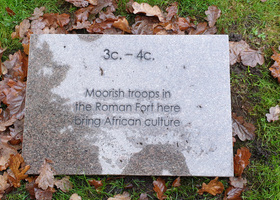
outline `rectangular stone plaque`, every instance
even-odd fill
[[[229,60],[228,37],[224,35],[201,36],[171,35],[158,36],[108,35],[32,35],[30,49],[23,151],[23,155],[27,164],[31,165],[30,174],[37,173],[45,158],[55,161],[54,168],[57,174],[99,174],[202,176],[233,176],[233,162],[231,116]]]

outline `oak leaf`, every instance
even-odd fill
[[[1,119],[0,126],[0,131],[5,131],[7,127],[13,125],[16,120],[17,120],[14,114],[10,119],[6,120],[0,118]]]
[[[240,52],[242,53],[240,53],[242,64],[246,66],[254,67],[258,64],[262,65],[264,62],[264,57],[261,51],[259,50],[255,50],[248,48],[250,49],[246,49]]]
[[[204,33],[207,29],[207,23],[205,22],[201,23],[199,23],[196,28],[197,29],[192,28],[189,33],[191,35],[195,35],[204,34]]]
[[[44,18],[38,18],[40,19],[33,20],[31,23],[31,30],[33,33],[34,34],[43,34],[43,30],[46,26],[47,23],[45,23],[47,22],[42,19]]]
[[[176,15],[178,11],[178,4],[179,3],[175,2],[165,10],[167,11],[166,21],[170,21],[175,15],[176,17]]]
[[[9,167],[11,170],[13,174],[13,176],[9,175],[8,177],[9,179],[12,183],[15,188],[20,187],[20,181],[27,178],[29,176],[24,174],[30,169],[30,168],[29,164],[22,168],[20,168],[22,163],[24,163],[24,160],[20,154],[15,154],[17,155],[12,155],[11,154],[9,162],[10,161]]]
[[[30,183],[27,183],[25,187],[29,194],[31,199],[35,199],[35,188],[38,189],[39,189],[38,186],[39,185],[35,183],[35,179],[37,179],[32,177],[29,182]]]
[[[73,4],[74,6],[79,7],[87,7],[89,4],[89,2],[85,0],[64,0],[66,1]]]
[[[75,193],[71,195],[69,200],[82,200],[82,198],[76,193]]]
[[[128,0],[130,1],[126,3],[126,11],[129,13],[133,13],[133,9],[134,10],[132,6],[134,2],[134,0]]]
[[[244,170],[249,163],[250,163],[249,160],[251,156],[251,154],[247,148],[245,147],[241,147],[241,148],[237,150],[237,154],[235,154],[234,161],[234,172],[236,176],[241,176]]]
[[[167,188],[165,184],[165,181],[163,179],[159,178],[155,181],[153,181],[154,188],[153,189],[157,194],[157,198],[160,200],[166,199],[166,196],[163,194],[166,192]]]
[[[232,115],[232,122],[233,136],[235,136],[237,135],[241,141],[252,140],[255,138],[255,134],[254,132],[256,128],[255,127],[253,124],[245,122],[242,116],[237,117],[237,116],[234,112]]]
[[[17,150],[11,146],[7,144],[4,144],[1,138],[0,147],[0,171],[6,170],[9,165],[10,154],[11,155],[15,155],[17,154]]]
[[[134,8],[133,12],[134,14],[143,13],[147,15],[145,16],[154,16],[158,17],[159,21],[163,21],[165,20],[164,16],[162,12],[158,6],[153,6],[153,7],[151,6],[147,3],[142,3],[140,4],[136,2],[135,2],[132,4],[133,10]]]
[[[229,178],[230,182],[229,181],[230,185],[236,188],[244,188],[246,186],[247,182],[246,178],[238,177],[231,177]]]
[[[194,26],[195,25],[191,23],[189,18],[187,18],[179,17],[177,21],[177,23],[181,31],[184,31],[188,29],[189,28]]]
[[[173,187],[177,187],[181,186],[180,181],[181,181],[179,176],[178,178],[176,178],[172,184]]]
[[[86,0],[92,5],[98,5],[98,0]]]
[[[131,33],[131,29],[127,20],[125,17],[119,17],[117,21],[114,21],[113,26],[114,27],[119,29],[125,32],[130,33]]]
[[[90,180],[88,181],[90,185],[94,186],[97,192],[100,193],[101,189],[101,188],[103,185],[102,180],[98,180],[100,181],[94,179],[92,180]]]
[[[50,164],[50,163],[54,163],[51,160],[45,159],[44,162],[39,171],[39,175],[35,182],[37,185],[38,183],[38,187],[44,190],[46,190],[49,186],[49,188],[53,188],[54,184],[54,173],[52,168]]]
[[[276,107],[272,107],[269,109],[269,113],[266,114],[267,120],[269,122],[273,121],[273,122],[277,120],[279,120],[280,113],[280,109],[279,105],[274,106]]]
[[[4,172],[3,175],[0,175],[0,199],[2,198],[4,193],[5,193],[5,190],[9,188],[11,186],[8,181],[8,176],[7,172]]]
[[[28,19],[32,20],[36,20],[40,18],[42,16],[43,16],[45,8],[46,7],[39,7],[41,8],[36,7],[34,10],[34,13],[32,14],[33,16]]]
[[[203,183],[202,186],[202,188],[198,190],[199,195],[201,195],[205,192],[209,193],[215,196],[215,195],[220,194],[223,192],[224,188],[223,184],[219,181],[218,182],[218,177],[217,177],[213,180],[212,180],[207,184]]]
[[[144,16],[136,16],[135,18],[135,22],[132,26],[132,33],[136,35],[153,35],[154,28],[159,22],[157,18],[153,18]]]
[[[245,189],[241,188],[236,188],[232,186],[230,186],[230,187],[226,189],[225,194],[223,200],[241,200],[243,199],[239,196],[241,195],[243,190]]]
[[[50,187],[45,190],[43,190],[39,188],[34,187],[36,188],[34,188],[35,194],[35,198],[38,200],[52,200],[53,193],[57,191],[53,188],[50,188]]]
[[[28,19],[25,19],[20,23],[19,28],[19,37],[22,38],[24,37],[30,27],[31,24],[30,23]]]
[[[213,27],[215,24],[217,20],[221,15],[221,10],[217,8],[219,7],[216,6],[209,6],[207,11],[205,11],[205,13],[207,16],[206,20],[208,21],[209,25],[209,27]]]
[[[149,196],[145,193],[141,193],[141,194],[138,200],[149,200],[148,197]]]
[[[115,197],[111,197],[107,199],[109,200],[130,200],[131,198],[129,193],[125,191],[124,190],[123,194],[118,194],[113,196]]]
[[[15,127],[9,127],[10,133],[11,137],[12,135],[12,140],[9,142],[13,145],[15,145],[17,142],[18,140],[18,143],[22,142],[23,138],[23,129],[24,121],[23,119],[21,120],[16,120],[14,124],[12,125]]]
[[[58,188],[62,190],[62,191],[66,193],[70,191],[73,187],[73,185],[70,181],[69,179],[71,178],[68,176],[66,176],[60,180],[56,179],[55,180],[54,185]]]
[[[242,40],[238,42],[234,42],[230,41],[229,44],[230,56],[229,54],[230,58],[230,65],[234,65],[236,62],[240,62],[241,60],[240,53],[244,50],[250,47],[249,46],[245,41],[244,41]]]
[[[91,6],[89,6],[85,8],[81,8],[76,11],[75,12],[75,21],[78,22],[83,23],[87,20],[88,20],[89,15],[90,15],[94,8],[94,7],[90,5]]]
[[[269,69],[271,71],[271,75],[275,78],[277,78],[279,84],[280,82],[280,53],[279,55],[273,47],[272,49],[274,53],[271,57],[275,62],[274,63]],[[280,45],[279,48],[280,50]]]

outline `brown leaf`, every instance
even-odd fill
[[[251,156],[251,154],[247,148],[245,147],[240,147],[242,148],[237,150],[237,154],[235,154],[234,161],[234,172],[236,176],[241,176],[244,170],[249,163],[250,163],[249,160]]]
[[[21,187],[20,186],[20,181],[25,179],[29,176],[24,174],[31,168],[29,167],[31,166],[27,165],[23,168],[20,168],[21,164],[25,162],[20,154],[15,154],[17,155],[10,155],[10,162],[9,167],[11,170],[14,176],[14,177],[9,175],[9,179],[12,183],[15,188]]]
[[[113,25],[116,20],[117,22],[118,18],[111,12],[100,12],[99,16],[89,28],[87,28],[87,31],[90,33],[104,33],[105,30],[108,29],[112,28]]]
[[[153,189],[157,194],[157,198],[160,200],[162,200],[166,198],[167,197],[163,194],[166,192],[167,188],[165,184],[165,181],[163,179],[159,178],[155,181],[153,181],[154,188]]]
[[[133,9],[134,10],[132,6],[134,2],[134,0],[130,0],[126,5],[126,11],[129,13],[133,13]]]
[[[159,22],[157,18],[146,17],[144,16],[136,16],[135,21],[135,22],[132,26],[132,33],[136,35],[153,35],[154,26],[158,25]]]
[[[138,200],[149,200],[147,194],[145,193],[141,193],[141,194]]]
[[[7,144],[4,144],[1,138],[0,147],[0,171],[6,170],[9,165],[10,154],[11,155],[15,155],[17,154],[17,150],[15,149],[11,146]]]
[[[44,18],[38,18],[40,19],[33,20],[31,23],[31,30],[33,33],[34,34],[43,34],[43,30],[46,26],[47,23],[45,23],[47,22],[42,19]]]
[[[230,65],[234,65],[236,62],[240,62],[241,60],[240,53],[244,50],[249,48],[249,45],[244,41],[242,40],[238,42],[231,42],[231,41],[229,42],[230,58]]]
[[[188,18],[179,17],[177,22],[181,31],[184,31],[193,26]]]
[[[109,200],[130,200],[131,198],[129,193],[125,191],[124,190],[123,194],[118,194],[113,196],[115,197],[111,197],[107,199]]]
[[[8,7],[5,8],[8,14],[8,15],[13,16],[15,15],[14,11],[12,10]]]
[[[224,188],[223,184],[222,183],[218,181],[218,177],[214,178],[216,179],[210,181],[209,184],[206,185],[205,183],[202,184],[202,188],[198,190],[199,195],[201,195],[205,192],[209,193],[215,196],[215,195],[220,194],[223,192]]]
[[[86,0],[92,5],[98,5],[98,0]]]
[[[181,186],[180,181],[181,181],[179,176],[178,178],[176,178],[172,184],[173,187],[177,187]]]
[[[175,15],[176,17],[176,15],[178,11],[178,4],[179,3],[175,2],[165,10],[168,12],[166,17],[166,21],[170,21]]]
[[[88,181],[90,185],[94,186],[97,192],[100,193],[101,189],[101,188],[103,185],[102,180],[98,180],[100,181],[94,179],[92,180],[90,180]]]
[[[52,200],[53,193],[56,192],[54,188],[50,188],[50,186],[48,189],[44,190],[35,187],[34,189],[35,193],[35,198],[38,200]]]
[[[73,193],[75,194],[72,194],[69,200],[82,200],[82,199],[77,193]]]
[[[268,69],[271,71],[271,75],[275,78],[277,78],[279,84],[280,82],[280,54],[278,54],[276,50],[273,47],[272,49],[274,53],[271,57],[274,61],[275,60],[274,64]],[[280,47],[279,45],[279,49],[280,51]]]
[[[77,25],[73,25],[72,29],[78,30],[79,29],[86,29],[90,27],[91,25],[89,21],[85,21],[85,22],[80,23],[82,22],[77,22]]]
[[[191,35],[196,35],[203,34],[207,29],[207,23],[205,22],[201,23],[199,23],[196,28],[197,29],[190,29],[192,30],[188,33]]]
[[[242,177],[230,177],[229,179],[230,181],[230,185],[236,188],[244,188],[246,186],[247,182],[246,178],[243,179]]]
[[[30,27],[31,24],[30,23],[28,19],[25,19],[20,23],[19,28],[19,37],[22,38],[24,37]]]
[[[135,186],[131,183],[129,183],[125,185],[124,188],[125,189],[131,189]]]
[[[147,3],[142,3],[140,4],[136,2],[135,2],[132,4],[133,10],[134,8],[133,12],[134,14],[143,13],[147,15],[145,16],[154,16],[158,17],[159,21],[162,21],[163,23],[164,19],[165,21],[164,16],[162,12],[158,6],[153,6],[153,7],[151,6]]]
[[[241,188],[237,188],[230,186],[230,187],[226,189],[224,198],[222,199],[225,200],[242,200],[242,198],[240,196],[242,192],[245,189]]]
[[[237,135],[241,141],[252,140],[255,138],[255,134],[254,132],[256,128],[255,127],[253,124],[245,122],[242,116],[237,117],[237,116],[234,112],[232,115],[232,122],[233,136],[235,136]]]
[[[55,180],[54,185],[58,188],[62,190],[62,191],[66,193],[73,188],[73,184],[71,183],[69,179],[71,178],[68,176],[66,176],[60,180],[56,179]]]
[[[4,194],[6,189],[7,189],[11,186],[8,182],[8,176],[7,172],[4,172],[3,175],[0,175],[0,199],[2,198],[3,194]]]
[[[26,187],[25,187],[29,194],[31,199],[35,199],[35,188],[38,189],[39,189],[37,184],[35,182],[35,178],[33,178],[31,179],[33,180],[26,184]]]
[[[64,0],[66,1],[73,4],[74,6],[79,7],[87,7],[89,4],[89,2],[85,0]]]
[[[66,25],[70,22],[70,15],[65,13],[64,13],[60,15],[57,15],[57,22],[60,27],[62,27]]]
[[[280,109],[279,105],[274,106],[276,107],[272,107],[269,109],[269,113],[266,114],[267,120],[269,122],[273,121],[273,122],[277,120],[279,120],[280,110]]]
[[[258,64],[262,65],[264,62],[264,58],[263,53],[259,50],[255,50],[248,48],[250,49],[245,49],[240,53],[242,64],[243,62],[243,65],[247,66],[254,67]]]
[[[217,8],[219,7],[216,6],[209,6],[207,11],[205,11],[205,13],[207,16],[205,19],[208,21],[209,25],[209,27],[213,27],[215,24],[217,20],[221,15],[221,10]]]
[[[44,189],[42,190],[46,190],[48,187],[53,188],[54,184],[54,173],[52,168],[50,164],[50,163],[54,163],[51,160],[45,159],[44,162],[39,171],[39,175],[35,182],[37,185],[38,183],[38,187]]]
[[[45,8],[46,7],[42,7],[38,8],[37,7],[34,9],[34,13],[32,15],[34,16],[29,18],[31,20],[36,20],[40,18],[42,16],[43,16]]]
[[[89,6],[85,8],[81,8],[75,12],[75,18],[76,22],[80,22],[82,23],[86,21],[87,19],[88,21],[88,18],[91,12],[92,12],[94,8],[93,6]]]
[[[12,125],[17,119],[16,118],[14,114],[11,118],[6,121],[2,119],[1,118],[0,127],[0,131],[5,131],[7,127]]]
[[[125,32],[130,33],[131,33],[131,29],[126,18],[125,17],[121,17],[116,21],[114,21],[113,26],[114,27],[120,29]]]
[[[215,26],[213,27],[211,27],[207,28],[207,29],[204,33],[204,35],[210,35],[218,33],[217,32],[217,27]]]

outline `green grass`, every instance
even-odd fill
[[[272,65],[270,58],[272,54],[270,47],[274,46],[278,47],[280,43],[280,0],[268,0],[264,3],[259,0],[210,0],[206,1],[202,0],[182,0],[177,3],[179,3],[179,15],[183,17],[190,16],[194,18],[199,22],[204,20],[205,16],[205,12],[210,5],[217,5],[222,11],[222,15],[217,22],[217,26],[220,32],[242,34],[244,39],[253,47],[265,47],[265,53],[266,63],[262,66],[251,68],[242,67],[239,71],[233,70],[231,74],[232,89],[235,95],[236,101],[244,107],[242,111],[247,121],[255,124],[257,137],[254,141],[248,142],[237,142],[235,148],[242,146],[248,146],[252,154],[251,163],[245,171],[244,175],[248,180],[248,188],[243,194],[243,199],[280,199],[280,161],[279,157],[280,153],[280,121],[268,123],[265,116],[268,112],[270,107],[280,105],[280,85],[273,79],[269,73],[268,67]],[[151,178],[139,177],[128,177],[105,182],[106,176],[96,176],[92,177],[84,176],[71,176],[71,181],[75,186],[70,192],[65,194],[59,190],[54,194],[54,199],[61,200],[68,200],[72,193],[78,193],[83,199],[106,199],[127,190],[131,195],[133,199],[138,199],[141,193],[147,192],[150,198],[155,198],[152,182],[155,177]],[[77,9],[62,0],[0,0],[0,41],[2,47],[8,47],[2,60],[7,59],[8,55],[22,48],[18,40],[11,40],[10,36],[14,29],[22,20],[28,17],[32,14],[35,7],[46,6],[46,12],[72,12]],[[208,194],[204,194],[201,198],[197,193],[197,186],[201,186],[203,182],[207,183],[212,179],[204,177],[185,177],[181,178],[181,187],[172,189],[171,184],[175,177],[166,177],[165,179],[168,186],[167,194],[170,199],[215,199],[222,198],[222,196],[214,197]],[[28,194],[23,184],[20,188],[5,196],[5,199],[14,200],[28,199]],[[92,185],[91,187],[87,181],[92,178],[104,180],[104,184],[99,195]],[[163,1],[159,0],[142,0],[136,2],[147,2],[153,5],[157,5],[164,9],[174,1],[170,0]],[[118,14],[125,15],[132,19],[133,15],[127,15],[125,11],[125,4],[129,0],[121,0],[119,4]],[[10,8],[17,14],[14,16],[9,16],[5,10],[5,6]],[[129,182],[135,186],[131,189],[123,189]],[[221,179],[226,188],[228,184],[226,179]],[[241,67],[237,65],[233,68]]]

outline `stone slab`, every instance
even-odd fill
[[[163,175],[184,176],[233,176],[233,162],[229,62],[228,36],[223,35],[201,36],[166,36],[100,35],[32,35],[30,48],[23,150],[23,156],[27,164],[31,165],[30,174],[36,174],[45,157],[55,162],[54,167],[57,174]]]

